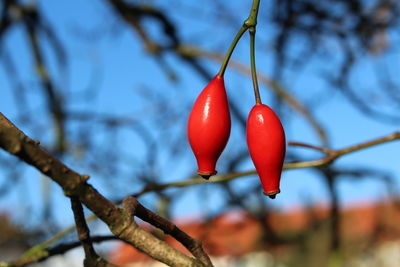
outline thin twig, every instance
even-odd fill
[[[285,170],[314,167],[320,167],[331,163],[340,157],[354,152],[381,144],[393,141],[400,139],[400,132],[395,132],[386,136],[378,138],[340,149],[335,150],[297,142],[289,142],[289,145],[295,145],[317,150],[324,152],[326,155],[319,159],[307,161],[284,163],[283,169]],[[184,187],[192,185],[208,183],[215,183],[231,181],[240,177],[250,176],[256,174],[255,170],[231,173],[224,175],[218,175],[209,180],[205,180],[200,178],[194,178],[182,181],[169,183],[148,185],[138,192],[131,195],[137,197],[146,193],[156,191],[161,191],[168,188],[177,187]]]
[[[35,7],[31,6],[30,7],[21,9],[24,15],[24,23],[28,37],[34,60],[36,71],[47,99],[48,109],[52,115],[54,124],[56,131],[55,151],[58,153],[64,153],[66,144],[65,127],[65,114],[61,96],[58,94],[45,63],[38,36],[37,28],[40,27],[39,16]]]
[[[308,148],[319,151],[326,153],[328,153],[332,151],[331,149],[319,146],[308,144],[303,143],[299,142],[291,141],[287,143],[289,144],[287,145],[292,146],[297,146],[301,147]]]
[[[71,197],[71,207],[73,211],[78,237],[81,243],[84,250],[85,255],[84,264],[85,267],[104,267],[108,266],[110,267],[114,266],[106,261],[98,255],[95,251],[93,247],[92,242],[90,235],[90,231],[87,224],[85,220],[83,208],[80,201],[77,197]]]

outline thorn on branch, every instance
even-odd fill
[[[82,176],[81,174],[81,178],[82,178],[84,182],[88,182],[87,181],[90,177],[91,176],[87,174],[83,174]]]

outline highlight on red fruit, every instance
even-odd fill
[[[260,178],[265,195],[269,196],[271,198],[275,198],[276,194],[280,193],[280,189],[279,185],[286,149],[285,133],[280,120],[273,110],[266,105],[262,104],[256,104],[249,113],[246,130],[247,142],[250,155]]]
[[[216,174],[216,163],[227,143],[230,133],[231,124],[228,101],[223,78],[216,75],[202,91],[195,102],[191,111],[188,122],[188,138],[193,152],[196,158],[198,166],[198,174],[207,179],[211,176]]]

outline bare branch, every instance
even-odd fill
[[[57,92],[48,70],[46,66],[39,42],[37,29],[39,26],[39,15],[36,8],[32,7],[21,9],[24,14],[24,23],[29,40],[30,45],[34,59],[37,74],[40,80],[46,96],[48,105],[48,108],[52,115],[56,131],[55,151],[58,153],[63,153],[66,147],[65,126],[65,112],[61,97]]]
[[[96,267],[94,266],[103,267],[110,267],[114,266],[106,261],[98,255],[95,251],[93,247],[89,229],[85,220],[83,209],[81,203],[77,197],[71,197],[71,207],[73,211],[78,237],[83,247],[85,253],[84,266],[87,267]]]
[[[155,259],[171,266],[205,266],[201,262],[182,253],[142,229],[132,220],[125,210],[119,208],[104,197],[94,188],[87,182],[88,176],[79,174],[69,168],[42,148],[37,141],[32,140],[16,127],[0,112],[0,147],[29,164],[35,167],[44,174],[49,177],[63,188],[65,195],[72,197],[76,197],[92,211],[98,217],[107,224],[113,234]]]
[[[400,132],[395,132],[386,136],[378,138],[351,146],[335,150],[297,142],[289,142],[289,145],[295,145],[318,150],[326,153],[326,155],[319,159],[309,161],[293,162],[285,163],[283,167],[284,170],[324,166],[331,163],[340,157],[354,152],[385,143],[400,139]],[[205,180],[199,177],[181,181],[169,183],[148,185],[139,192],[132,195],[136,197],[144,194],[148,192],[159,191],[169,188],[176,187],[184,187],[192,185],[208,183],[216,183],[230,181],[238,178],[256,174],[255,170],[231,173],[224,175],[218,175],[209,180]]]
[[[202,241],[192,238],[180,229],[174,224],[160,216],[152,212],[140,204],[138,200],[131,196],[129,196],[123,200],[123,205],[124,209],[128,210],[132,216],[136,216],[145,221],[151,224],[164,231],[164,233],[171,235],[173,237],[188,249],[193,255],[207,266],[213,266],[209,257],[204,251],[202,247]]]
[[[73,241],[75,242],[63,243],[58,245],[51,248],[45,247],[41,244],[33,247],[27,252],[38,251],[42,251],[42,253],[36,253],[37,257],[26,257],[22,256],[21,258],[11,262],[7,262],[5,266],[9,267],[14,266],[12,267],[23,266],[36,262],[41,262],[53,256],[63,254],[70,250],[82,245],[81,241]],[[112,240],[120,240],[119,238],[113,235],[109,235],[107,236],[93,236],[90,240],[94,243],[99,243]],[[0,262],[0,266],[2,266],[3,262]],[[72,227],[72,231],[76,227]],[[33,253],[28,253],[31,255]],[[57,235],[60,236],[60,234]]]

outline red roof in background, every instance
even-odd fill
[[[225,255],[234,256],[241,256],[251,251],[263,249],[259,241],[262,233],[262,226],[258,220],[248,213],[241,211],[235,211],[224,213],[208,222],[176,223],[180,228],[191,236],[203,241],[203,245],[207,253],[211,256],[221,256]],[[341,231],[342,237],[349,240],[366,237],[372,235],[377,229],[384,230],[379,238],[386,240],[390,238],[400,238],[400,208],[392,204],[379,204],[365,203],[347,208],[341,211]],[[328,207],[317,206],[307,210],[303,209],[293,210],[289,212],[281,213],[273,213],[267,217],[270,224],[274,231],[279,232],[298,232],[307,229],[314,220],[322,220],[328,218],[329,212]],[[120,242],[110,255],[110,261],[118,265],[122,265],[131,262],[140,262],[153,260],[151,258],[126,244]],[[166,235],[165,241],[186,254],[190,254],[183,246],[171,237]],[[312,215],[310,218],[310,211]]]

